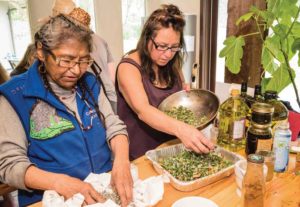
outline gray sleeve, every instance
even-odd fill
[[[120,120],[118,115],[116,115],[113,111],[109,102],[104,93],[102,88],[101,87],[101,92],[99,98],[98,97],[98,102],[100,110],[103,114],[105,118],[106,129],[107,137],[107,142],[109,143],[110,140],[115,136],[121,134],[126,135],[128,138],[128,132],[127,134],[126,126],[123,121]]]
[[[14,187],[21,189],[26,189],[24,180],[26,171],[29,166],[33,165],[27,156],[27,152],[28,144],[25,132],[21,123],[18,116],[15,111],[6,99],[2,96],[0,96],[0,147],[0,181]]]
[[[111,63],[115,61],[114,60],[112,54],[106,41],[102,40],[104,41],[105,49],[106,47],[107,57],[107,63]]]

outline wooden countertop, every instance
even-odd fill
[[[221,207],[241,207],[241,199],[237,196],[236,191],[235,175],[233,173],[232,175],[219,181],[209,185],[193,191],[189,192],[183,192],[179,191],[174,188],[169,184],[165,184],[165,190],[163,198],[155,207],[169,207],[177,200],[183,197],[190,196],[199,196],[207,198],[213,201]],[[295,165],[295,154],[290,154],[289,170],[285,173],[275,174],[272,180],[266,183],[266,190],[265,207],[300,207],[300,175],[296,176],[294,173]],[[153,168],[151,162],[143,156],[132,162],[138,167],[138,169],[140,178],[143,179],[153,176],[158,175]],[[41,202],[31,205],[31,207],[42,207]],[[163,146],[167,146],[175,143],[171,142],[163,145]]]

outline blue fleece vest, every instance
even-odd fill
[[[78,90],[79,95],[76,96],[78,110],[83,126],[88,126],[92,124],[92,128],[88,130],[82,130],[77,120],[72,114],[68,112],[65,106],[55,98],[53,94],[46,90],[38,71],[38,61],[36,61],[29,70],[29,71],[21,75],[15,77],[0,87],[0,92],[10,103],[17,113],[21,121],[27,137],[28,143],[28,150],[27,154],[31,162],[41,169],[46,171],[66,174],[84,180],[89,173],[100,173],[108,171],[112,169],[111,158],[111,153],[106,140],[106,132],[92,105],[81,100],[82,92]],[[31,192],[19,190],[19,206],[25,206],[41,200],[44,192],[35,190]],[[83,77],[97,101],[100,93],[100,86],[93,74],[87,72]],[[88,96],[89,103],[93,103],[91,97]],[[47,113],[52,114],[50,119]],[[43,107],[47,111],[44,114]],[[59,123],[65,123],[60,127]]]

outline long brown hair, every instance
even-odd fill
[[[152,66],[153,63],[148,50],[148,43],[151,38],[155,38],[159,29],[172,27],[173,30],[180,33],[180,45],[183,49],[183,51],[178,51],[170,61],[164,66],[159,66],[159,72],[158,76],[159,80],[167,83],[167,86],[171,87],[178,78],[178,72],[181,68],[183,63],[183,59],[185,52],[185,45],[183,35],[183,31],[185,24],[185,20],[183,14],[178,7],[172,4],[167,5],[162,5],[161,8],[154,11],[147,20],[143,27],[141,35],[135,50],[130,52],[131,53],[137,51],[140,56],[141,61],[141,65],[143,69],[149,76],[151,82],[155,81],[155,75]]]
[[[16,67],[15,68],[10,74],[10,76],[13,76],[21,74],[27,71],[30,66],[31,66],[34,61],[34,60],[36,57],[36,48],[34,44],[32,43],[33,44],[29,44],[25,52],[23,57]]]
[[[0,62],[0,84],[4,83],[5,82],[9,79],[9,77],[5,69]]]

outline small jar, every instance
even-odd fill
[[[262,150],[260,151],[258,151],[257,154],[262,155],[264,158],[264,162],[266,165],[268,169],[266,179],[267,182],[271,180],[272,180],[274,172],[274,159],[275,161],[274,153],[272,151]]]
[[[272,121],[272,116],[274,111],[274,107],[272,105],[265,103],[259,102],[255,102],[251,107],[252,114],[251,117],[251,121],[255,122],[255,123],[263,125],[266,124],[270,124]]]
[[[246,207],[263,207],[264,205],[265,183],[264,181],[263,170],[264,157],[260,155],[256,154],[251,154],[247,156],[247,170],[243,180],[243,206]]]

